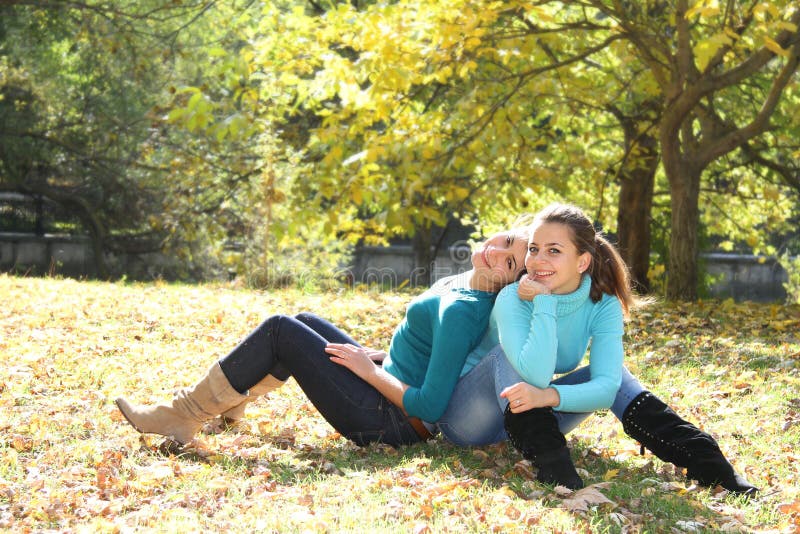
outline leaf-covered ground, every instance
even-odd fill
[[[338,436],[315,411],[292,380],[278,392],[249,406],[247,419],[236,428],[204,436],[197,447],[176,453],[155,436],[141,437],[120,418],[112,399],[123,393],[139,403],[167,399],[173,389],[193,382],[267,315],[311,310],[332,319],[366,344],[384,349],[411,293],[348,291],[309,294],[294,290],[260,292],[219,285],[117,284],[0,276],[0,531],[172,532],[207,531],[408,532],[685,532],[754,531],[794,532],[800,529],[799,438],[800,430],[800,311],[797,307],[719,302],[679,305],[656,304],[637,313],[628,328],[627,364],[648,386],[686,417],[713,433],[738,469],[764,491],[751,501],[691,485],[674,468],[640,452],[611,414],[596,414],[569,435],[573,456],[589,487],[575,494],[532,482],[532,467],[506,445],[462,450],[439,441],[398,450],[380,446],[357,448]]]

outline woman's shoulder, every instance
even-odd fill
[[[495,301],[495,295],[484,292],[477,292],[461,289],[463,290],[454,290],[445,295],[441,296],[439,307],[439,314],[443,321],[456,321],[472,323],[480,323],[487,320]]]
[[[605,309],[615,309],[622,310],[622,304],[620,300],[617,296],[607,293],[603,293],[601,298],[597,305]]]
[[[498,294],[497,298],[498,302],[502,300],[502,301],[519,300],[517,295],[519,286],[519,281],[510,284],[503,288]]]
[[[624,322],[624,317],[622,304],[617,296],[604,293],[600,300],[591,304],[591,315],[594,322],[606,320],[610,320],[621,323]]]

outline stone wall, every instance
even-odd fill
[[[0,233],[0,271],[7,272],[11,271],[21,274],[57,274],[74,277],[89,276],[95,276],[95,269],[90,239],[84,236],[53,235],[47,234],[41,236],[25,233]]]
[[[0,271],[39,275],[52,274],[74,277],[91,277],[96,274],[90,240],[82,236],[37,235],[12,233],[0,233]],[[710,296],[717,298],[733,298],[738,301],[748,300],[765,302],[785,300],[786,294],[782,284],[787,280],[787,274],[775,259],[744,255],[715,253],[703,255],[706,271],[715,279],[709,290]],[[354,283],[376,284],[388,288],[414,283],[416,278],[411,246],[395,246],[387,247],[361,247],[354,253],[353,264],[344,270]],[[108,257],[112,272],[127,272],[132,279],[151,279],[160,277],[170,269],[167,259],[157,253],[143,256],[121,257]],[[470,269],[470,250],[463,246],[457,246],[440,252],[432,271],[433,280]]]
[[[715,280],[709,288],[710,296],[717,298],[732,298],[737,301],[750,301],[761,302],[782,301],[786,300],[786,292],[783,285],[788,279],[787,273],[775,258],[736,254],[709,253],[702,255],[706,270]]]
[[[787,273],[774,258],[759,257],[747,255],[710,253],[701,256],[706,271],[714,280],[708,289],[709,297],[725,299],[730,297],[738,301],[747,300],[761,302],[785,301],[786,293],[783,285],[787,280]],[[356,282],[375,283],[390,287],[396,287],[405,280],[414,281],[413,256],[410,246],[393,246],[389,247],[364,247],[356,251],[353,265],[350,270],[350,278]],[[462,272],[470,268],[470,257],[469,250],[465,248],[455,248],[443,252],[438,256],[432,275],[433,280],[452,274]]]
[[[353,256],[353,265],[346,270],[351,281],[357,284],[375,284],[390,288],[398,287],[405,284],[416,285],[418,273],[414,268],[413,252],[411,245],[394,245],[386,247],[359,247]],[[471,252],[466,246],[452,247],[439,253],[431,272],[431,280],[435,281],[447,276],[467,271],[471,268]]]

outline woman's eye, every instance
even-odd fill
[[[549,250],[550,254],[556,255],[560,253],[560,250],[558,249],[553,248]]]
[[[508,247],[511,243],[511,238],[512,237],[508,236],[506,238],[506,244]]]
[[[509,259],[507,261],[508,268],[511,269],[512,269],[512,261],[513,260]]]

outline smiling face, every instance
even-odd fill
[[[527,246],[526,236],[522,230],[511,230],[495,234],[490,237],[474,250],[471,258],[473,267],[472,288],[488,291],[498,291],[503,287],[517,280],[525,267],[524,262]]]
[[[574,243],[571,229],[566,225],[558,223],[542,223],[536,227],[528,244],[528,249],[525,259],[525,266],[530,278],[545,285],[554,294],[565,294],[573,292],[580,286],[582,274],[589,266],[591,262],[591,256],[588,252],[580,253]]]

